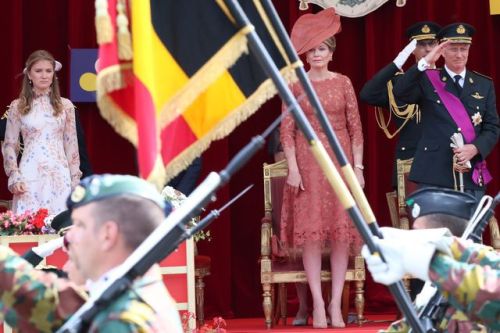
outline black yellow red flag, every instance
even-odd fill
[[[181,0],[144,0],[138,1],[110,0],[106,3],[96,0],[96,23],[100,48],[99,52],[98,103],[102,114],[118,132],[137,146],[140,176],[152,180],[163,181],[173,177],[204,151],[212,141],[226,136],[239,124],[250,116],[267,100],[276,94],[276,89],[261,68],[256,59],[248,53],[247,36],[252,29],[256,30],[277,66],[288,81],[294,80],[294,64],[290,64],[277,40],[266,26],[266,19],[257,9],[258,1],[243,1],[242,6],[254,25],[237,29],[222,0]],[[131,42],[127,40],[128,22],[131,22]],[[127,50],[130,45],[132,51],[129,58]],[[106,19],[109,24],[103,24]]]

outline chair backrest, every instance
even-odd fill
[[[406,202],[406,197],[411,193],[417,189],[415,183],[409,181],[409,175],[413,159],[407,159],[405,160],[397,159],[396,163],[397,179],[397,187],[395,191],[386,193],[386,197],[390,214],[391,221],[393,227],[403,229],[408,229],[410,228]]]
[[[397,159],[397,187],[399,214],[403,216],[407,216],[406,205],[406,199],[407,195],[413,192],[417,189],[417,185],[409,180],[409,175],[411,168],[413,158],[404,160]]]
[[[281,212],[283,196],[283,191],[288,172],[287,164],[286,160],[282,160],[272,164],[265,163],[263,167],[264,178],[264,191],[265,209],[266,215],[269,214],[272,220],[273,233],[276,234],[276,232],[280,230]]]
[[[10,200],[6,200],[0,199],[0,212],[7,211],[7,210],[11,210],[12,206],[12,201]]]
[[[264,194],[265,218],[270,220],[271,226],[271,248],[270,250],[273,256],[278,257],[283,257],[284,255],[281,248],[279,238],[281,218],[281,212],[283,197],[283,190],[285,185],[288,172],[287,164],[286,160],[282,160],[272,164],[264,163],[263,168]]]

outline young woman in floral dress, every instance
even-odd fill
[[[56,72],[62,67],[48,51],[39,50],[32,53],[27,60],[20,94],[18,99],[14,100],[9,107],[5,138],[2,147],[5,171],[8,178],[8,188],[13,194],[13,205],[12,210],[16,213],[21,213],[27,211],[35,211],[42,207],[48,209],[49,214],[54,215],[66,209],[66,201],[71,191],[78,183],[81,176],[79,155],[75,123],[75,112],[73,104],[67,99],[61,97]],[[21,159],[18,165],[18,158],[21,134],[24,146]]]

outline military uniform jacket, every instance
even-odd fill
[[[452,164],[453,152],[450,146],[450,137],[460,130],[445,107],[425,73],[418,70],[415,64],[405,74],[400,76],[394,86],[394,95],[400,100],[406,103],[418,103],[422,113],[422,136],[418,144],[410,174],[410,180],[421,183],[450,188],[454,188],[454,182]],[[442,81],[446,82],[445,89],[459,97],[472,121],[472,116],[482,121],[474,126],[476,137],[473,143],[480,153],[471,160],[472,167],[476,163],[485,159],[494,147],[498,139],[499,132],[495,93],[492,80],[481,75],[467,70],[461,95],[457,90],[452,79],[443,67],[439,74]],[[472,171],[464,174],[464,183],[465,189],[474,190],[484,190],[484,188],[475,184],[472,180]]]
[[[387,88],[387,82],[391,80],[394,86],[401,76],[400,69],[392,62],[386,66],[374,75],[374,77],[365,84],[360,93],[360,99],[370,105],[384,108],[390,110]],[[396,159],[404,160],[412,158],[415,153],[418,141],[421,135],[421,124],[416,122],[416,118],[414,117],[406,123],[399,133],[394,160],[393,173],[393,186],[397,185],[396,176]],[[406,120],[392,114],[390,119],[395,122],[396,128],[401,127]],[[397,104],[401,106],[407,104],[396,99]]]
[[[87,296],[81,289],[66,279],[57,278],[56,274],[43,272],[38,270],[7,247],[0,246],[0,320],[4,320],[12,327],[24,333],[45,332],[53,332],[60,328],[65,321],[85,303]],[[136,280],[128,291],[123,294],[95,317],[88,331],[93,333],[102,332],[110,333],[133,332],[166,332],[181,333],[182,329],[178,313],[173,302],[163,284],[162,279],[157,267],[153,267],[145,276]]]
[[[148,273],[134,282],[132,286],[125,293],[120,296],[110,305],[96,316],[92,322],[88,331],[90,333],[129,333],[142,332],[161,333],[166,332],[179,333],[183,333],[179,315],[174,302],[164,286],[162,277],[158,266],[154,266]]]

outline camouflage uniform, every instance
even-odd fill
[[[496,331],[500,330],[500,257],[492,248],[454,238],[449,250],[452,256],[438,252],[431,261],[429,275],[432,281],[439,289],[451,305],[448,309],[439,325],[440,332],[486,332],[485,328],[480,323]],[[409,329],[408,324],[403,320],[392,323],[387,330],[380,332],[407,332]]]
[[[65,320],[85,302],[85,294],[77,289],[75,285],[67,280],[57,278],[55,274],[42,272],[33,268],[33,266],[20,257],[7,247],[0,246],[0,317],[11,326],[24,333],[39,332],[53,332],[62,325]]]
[[[141,278],[135,281],[132,286],[128,291],[120,296],[109,306],[95,317],[89,329],[89,333],[107,332],[111,333],[153,332],[164,333],[162,332],[182,333],[181,325],[178,312],[175,307],[174,302],[164,286],[159,266],[155,266]]]
[[[0,319],[4,320],[12,327],[24,333],[39,332],[54,332],[86,301],[86,294],[66,279],[57,278],[55,274],[39,271],[7,247],[0,246]],[[163,285],[161,275],[157,267],[153,267],[145,276],[135,281],[131,288],[95,317],[88,332],[94,333],[101,332],[117,333],[124,332],[181,332],[180,327],[179,317],[171,298]]]
[[[491,248],[458,239],[454,239],[450,247],[451,257],[440,253],[434,257],[431,263],[429,275],[431,279],[437,286],[453,307],[462,311],[472,320],[479,322],[494,330],[500,330],[500,256]]]

